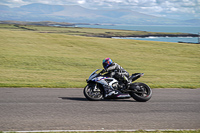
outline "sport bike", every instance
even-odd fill
[[[107,74],[103,74],[100,72],[98,72],[102,69],[97,69],[91,74],[87,80],[86,79],[87,84],[83,91],[85,97],[89,100],[93,101],[97,101],[105,99],[118,99],[131,98],[131,97],[137,101],[141,102],[145,102],[149,100],[152,96],[152,90],[149,86],[144,83],[138,82],[133,82],[145,74],[143,73],[136,73],[131,75],[128,80],[130,81],[130,84],[126,85],[122,83],[114,78],[110,77],[107,76]],[[109,88],[110,86],[110,89],[114,90],[112,94],[108,96],[108,93],[106,88]]]

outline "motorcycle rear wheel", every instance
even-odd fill
[[[83,91],[84,95],[88,100],[93,101],[98,101],[103,99],[103,94],[101,90],[102,89],[99,89],[97,85],[90,85],[88,84],[84,89]]]
[[[131,85],[131,89],[135,91],[129,93],[133,99],[134,99],[139,102],[145,102],[149,100],[150,100],[150,99],[152,96],[152,90],[149,86],[144,83],[136,82],[138,83],[134,83]]]

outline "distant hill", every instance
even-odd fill
[[[184,21],[187,23],[191,23],[195,25],[200,25],[200,19],[193,19],[189,20]]]
[[[72,23],[60,22],[46,21],[33,22],[19,21],[14,21],[10,20],[12,21],[0,21],[0,24],[8,24],[23,25],[31,25],[46,26],[62,26],[60,27],[64,26],[68,26],[73,27],[76,25]]]
[[[51,5],[35,3],[15,8],[11,8],[7,6],[1,5],[0,6],[0,20],[5,20],[26,21],[52,21],[61,22],[82,23],[99,23],[120,24],[125,24],[146,25],[200,25],[200,23],[199,22],[190,20],[186,21],[176,20],[160,17],[158,17],[129,10],[124,9],[112,10],[95,10],[87,9],[77,5]]]

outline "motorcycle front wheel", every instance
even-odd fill
[[[98,101],[103,99],[103,93],[99,87],[98,88],[97,84],[93,85],[88,84],[88,86],[87,84],[83,91],[84,95],[88,100],[93,101]]]
[[[137,101],[140,102],[145,102],[149,100],[150,100],[150,99],[152,96],[152,89],[147,85],[143,83],[137,82],[139,83],[133,83],[131,86],[131,90],[135,90],[134,91],[130,92],[131,97]]]

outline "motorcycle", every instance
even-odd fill
[[[128,80],[131,82],[128,86],[123,86],[123,84],[119,81],[114,78],[110,77],[109,77],[105,74],[100,73],[102,72],[97,72],[101,70],[102,69],[97,69],[88,77],[90,78],[86,79],[87,84],[83,91],[84,95],[88,100],[93,101],[99,101],[105,99],[118,99],[132,98],[139,102],[145,102],[151,99],[152,95],[152,89],[147,85],[145,83],[137,82],[131,83],[145,74],[143,73],[135,73],[130,76]],[[110,87],[113,91],[114,90],[113,94],[108,96],[107,92],[106,91],[106,87]]]

